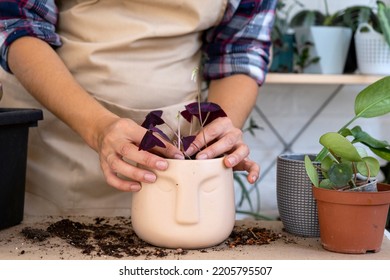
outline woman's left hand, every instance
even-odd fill
[[[209,159],[217,157],[221,155],[226,154],[224,162],[227,167],[231,167],[236,171],[248,171],[247,179],[249,183],[253,183],[258,179],[260,172],[260,168],[258,164],[248,158],[249,154],[249,147],[244,143],[242,130],[234,126],[230,118],[226,117],[222,117],[216,119],[203,128],[189,148],[187,149],[186,154],[191,155],[195,154],[199,149],[201,150],[196,156],[197,159]],[[206,138],[207,148],[204,142]]]

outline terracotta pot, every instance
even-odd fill
[[[390,185],[378,183],[378,192],[356,192],[329,190],[316,187],[313,187],[313,194],[317,202],[320,230],[320,237],[322,246],[327,250],[342,253],[352,253],[359,254],[369,252],[379,252],[383,239],[386,220],[390,202]]]
[[[225,168],[222,158],[207,160],[168,160],[169,164],[168,170],[161,172],[155,170],[158,180],[152,184],[143,183],[141,191],[133,194],[131,214],[133,229],[140,238],[149,243],[160,247],[189,249],[206,248],[223,242],[231,233],[235,222],[234,182],[232,169]]]

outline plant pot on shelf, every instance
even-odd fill
[[[162,172],[154,170],[158,178],[153,184],[142,183],[142,189],[138,192],[133,194],[131,214],[133,229],[140,238],[149,243],[160,247],[189,249],[206,248],[223,242],[232,232],[235,222],[235,207],[233,174],[232,169],[226,168],[223,163],[223,157],[209,160],[178,160],[168,159],[169,168]]]
[[[356,56],[357,56],[358,71],[363,74],[380,75],[390,75],[390,47],[385,40],[382,34],[375,31],[369,24],[364,23],[359,25],[355,35]]]
[[[307,61],[318,57],[320,61],[311,63],[301,66],[303,73],[326,74],[342,74],[344,71],[345,64],[352,36],[352,29],[344,27],[332,26],[313,26],[309,27],[303,27],[295,28],[295,35],[298,52],[301,57],[308,50],[308,56]]]
[[[369,252],[378,252],[381,248],[390,201],[390,185],[387,184],[377,183],[378,192],[357,192],[332,190],[315,187],[313,185],[313,194],[317,202],[318,212],[320,227],[320,237],[322,246],[327,250],[335,252],[344,253],[362,254]]]
[[[274,45],[272,49],[272,61],[270,69],[270,72],[288,73],[292,73],[294,69],[293,70],[294,64],[294,46],[295,34],[283,34],[282,41],[281,39],[280,45]]]
[[[29,127],[36,126],[38,121],[43,119],[42,111],[37,109],[32,109],[0,108],[0,183],[0,229],[2,229],[19,224],[23,219],[24,205],[25,183]]]
[[[280,218],[286,231],[299,236],[312,237],[319,237],[320,233],[316,203],[312,193],[312,185],[305,169],[304,158],[304,154],[284,154],[278,156],[277,161],[276,182],[277,202]],[[310,155],[313,160],[316,155]]]

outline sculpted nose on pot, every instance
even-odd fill
[[[195,224],[199,223],[199,205],[198,192],[198,188],[195,187],[188,184],[183,184],[185,185],[178,186],[176,200],[176,222],[179,224]]]

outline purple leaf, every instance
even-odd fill
[[[158,125],[164,124],[165,123],[163,119],[161,117],[163,113],[163,111],[161,110],[154,110],[156,111],[151,111],[145,118],[144,122],[140,125],[143,127],[147,129],[149,129]]]
[[[201,120],[206,123],[203,124],[206,125],[216,119],[220,117],[226,117],[227,115],[219,105],[211,102],[200,102]],[[185,106],[186,110],[182,111],[181,114],[188,122],[191,122],[193,116],[194,116],[199,119],[200,119],[199,114],[199,106],[198,102],[194,102]]]
[[[150,130],[148,130],[143,137],[139,146],[139,150],[143,150],[147,151],[157,146],[164,148],[166,147],[164,143],[159,139],[155,136],[154,136],[152,131]]]
[[[182,137],[181,141],[182,141],[184,151],[186,151],[195,139],[197,137],[193,135],[190,136]]]
[[[156,127],[151,127],[150,130],[157,133],[161,136],[168,141],[172,141],[170,139],[163,131]]]
[[[188,110],[184,110],[179,113],[182,115],[190,124],[192,120],[192,117],[195,115],[191,114]]]

